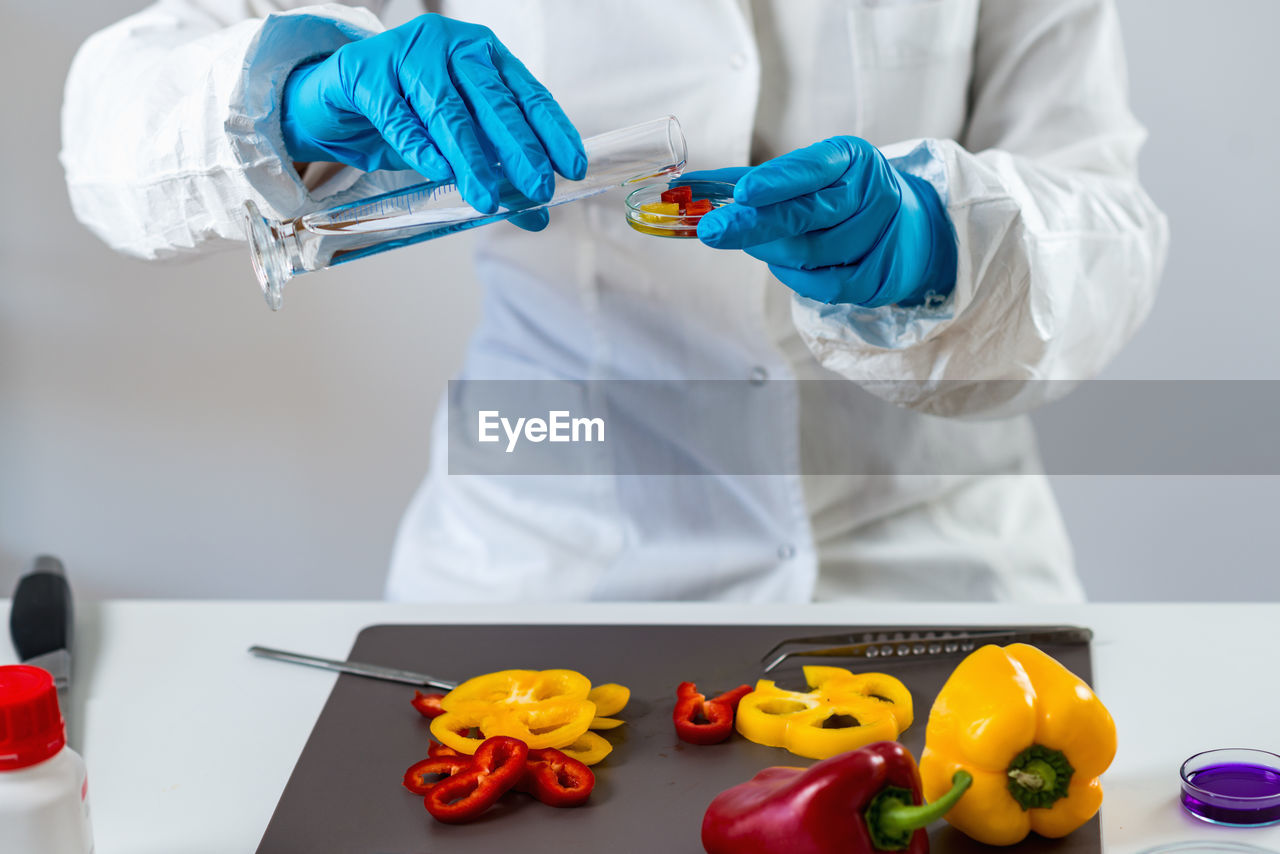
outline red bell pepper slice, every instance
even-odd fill
[[[673,714],[673,719],[678,738],[691,744],[708,745],[724,742],[732,734],[734,715],[738,704],[744,696],[752,691],[752,687],[744,684],[708,700],[705,696],[697,691],[695,683],[683,682],[677,688],[677,700]]]
[[[505,736],[495,736],[484,741],[477,750],[468,766],[431,787],[424,798],[425,809],[436,819],[445,823],[463,823],[477,818],[523,777],[529,751],[523,741]]]
[[[449,757],[463,757],[468,759],[471,758],[453,748],[438,742],[432,741],[428,747],[428,758]]]
[[[699,199],[686,205],[683,212],[687,217],[697,219],[714,209],[711,201],[706,199]]]
[[[415,690],[412,705],[420,714],[429,719],[434,718],[444,713],[441,703],[445,695],[437,693],[425,694]]]
[[[526,770],[515,789],[531,794],[542,803],[555,807],[567,807],[578,806],[586,801],[594,787],[595,777],[590,768],[583,763],[566,755],[558,749],[547,748],[530,750],[526,762]]]
[[[450,756],[429,757],[412,765],[404,774],[403,785],[411,792],[417,795],[424,795],[441,781],[469,767],[471,763],[471,757],[454,755]]]
[[[415,690],[413,698],[411,702],[414,708],[424,717],[430,719],[445,713],[441,704],[445,695],[438,693],[425,694]]]
[[[713,209],[712,203],[705,199],[699,199],[681,207],[681,211],[683,215],[682,224],[689,227],[680,229],[676,232],[679,236],[690,237],[697,237],[697,226],[701,218]]]
[[[692,188],[687,185],[683,186],[673,187],[662,192],[660,196],[661,202],[670,203],[677,203],[683,206],[692,200]]]

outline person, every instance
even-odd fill
[[[432,180],[455,177],[468,203],[490,211],[502,177],[535,199],[584,170],[580,138],[671,112],[682,120],[694,169],[735,183],[735,203],[703,218],[696,241],[658,240],[627,228],[615,193],[477,232],[476,273],[485,287],[482,319],[469,346],[459,380],[740,380],[742,389],[773,390],[749,426],[762,473],[630,475],[624,461],[606,458],[581,477],[449,475],[446,407],[434,422],[431,470],[401,522],[387,587],[389,597],[438,601],[580,599],[727,599],[762,602],[856,599],[1074,601],[1084,596],[1026,413],[1101,370],[1149,313],[1166,252],[1167,222],[1139,184],[1135,165],[1145,134],[1128,107],[1121,35],[1112,0],[755,0],[604,2],[462,0],[388,28],[381,4],[281,8],[263,1],[164,0],[90,37],[75,57],[66,86],[62,157],[75,214],[113,248],[148,259],[191,255],[241,240],[244,200],[281,219],[368,194],[386,176],[408,168]],[[635,414],[625,454],[647,441],[681,455],[689,419],[663,411]],[[963,467],[921,464],[962,454]]]

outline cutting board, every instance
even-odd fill
[[[404,769],[427,754],[428,722],[411,707],[412,687],[352,676],[339,676],[290,778],[258,848],[258,854],[500,854],[560,854],[612,852],[699,854],[701,818],[712,797],[769,766],[811,764],[782,750],[755,745],[735,733],[727,743],[711,746],[686,745],[675,737],[671,717],[677,683],[691,679],[708,695],[759,678],[760,657],[781,639],[837,632],[941,631],[949,627],[382,625],[363,629],[350,653],[350,660],[414,670],[456,680],[503,669],[569,668],[583,672],[593,683],[619,682],[633,689],[631,702],[620,715],[628,724],[603,734],[614,744],[614,752],[595,768],[598,783],[586,806],[555,810],[521,794],[510,794],[475,822],[454,827],[436,822],[401,784]],[[872,668],[900,678],[913,694],[916,721],[901,739],[917,758],[923,746],[925,723],[934,698],[960,657],[931,661],[882,659]],[[1097,817],[1062,841],[1033,837],[1012,848],[997,849],[977,844],[940,822],[929,831],[934,854],[1005,851],[1026,854],[1102,851]],[[1092,680],[1088,645],[1041,646],[1086,681]],[[770,675],[784,688],[803,689],[801,663],[849,665],[846,659],[791,660]]]

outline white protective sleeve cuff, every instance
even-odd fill
[[[258,204],[270,215],[287,219],[314,208],[318,199],[352,188],[365,174],[353,169],[345,169],[314,194],[304,184],[287,153],[281,128],[283,88],[291,70],[313,58],[330,54],[343,45],[376,34],[384,28],[369,10],[327,4],[294,13],[268,15],[246,53],[240,77],[233,91],[225,127],[233,151],[244,170],[244,177],[259,197]]]
[[[304,60],[380,30],[383,26],[369,10],[325,5],[227,23],[197,5],[157,3],[91,36],[77,53],[68,75],[62,115],[62,157],[72,207],[76,217],[114,249],[148,260],[189,256],[244,239],[243,204],[249,199],[276,216],[292,215],[307,202],[307,192],[286,155],[279,126],[281,91],[289,72]]]
[[[955,290],[946,298],[910,307],[894,305],[870,308],[847,304],[825,304],[796,294],[793,299],[793,319],[811,349],[824,364],[840,351],[898,350],[916,345],[942,330],[970,302],[972,295],[972,280],[958,274]],[[948,179],[944,163],[933,140],[915,140],[884,147],[882,151],[893,166],[901,171],[929,181],[946,207],[949,200]]]
[[[1067,393],[1074,383],[1093,377],[1120,348],[1150,310],[1168,242],[1167,222],[1132,176],[1039,163],[996,149],[973,154],[951,139],[910,143],[907,152],[887,150],[896,166],[928,180],[939,190],[955,229],[959,250],[955,291],[942,305],[868,310],[795,299],[791,316],[810,350],[824,366],[889,401],[935,415],[990,418],[1022,413]],[[1137,150],[1143,133],[1136,125],[1127,135],[1113,135],[1113,146]]]

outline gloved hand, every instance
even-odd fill
[[[955,288],[957,250],[952,225],[936,191],[926,180],[896,170],[875,146],[859,138],[839,135],[750,168],[742,167],[686,173],[684,179],[735,181],[734,204],[718,208],[702,217],[697,235],[708,247],[742,250],[767,263],[774,276],[801,295],[825,303],[848,303],[868,307],[920,303],[929,292],[944,298]]]
[[[551,95],[487,28],[434,15],[424,15],[391,30],[341,47],[328,57],[297,67],[286,80],[283,96],[282,125],[287,152],[296,162],[334,161],[368,171],[380,169],[414,169],[431,181],[456,178],[463,199],[481,212],[492,213],[498,208],[499,169],[519,192],[537,203],[549,201],[554,191],[554,170],[569,179],[582,179],[588,166],[580,136]]]

